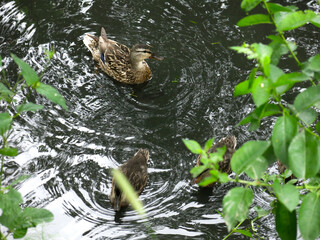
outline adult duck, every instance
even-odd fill
[[[122,165],[120,166],[119,170],[123,173],[130,183],[138,195],[140,195],[144,188],[147,182],[148,178],[147,164],[149,159],[149,151],[145,149],[139,149],[132,158]],[[110,196],[110,200],[113,207],[115,211],[119,211],[120,209],[129,205],[129,203],[125,195],[118,187],[114,178],[112,180],[112,187]]]
[[[223,155],[223,160],[218,163],[220,171],[229,174],[232,172],[230,162],[232,156],[235,151],[236,143],[237,145],[236,137],[234,136],[228,136],[226,137],[221,139],[208,150],[207,153],[213,153],[217,151],[217,148],[222,148],[220,147],[226,146],[226,150],[224,156]],[[212,169],[206,169],[191,181],[191,184],[199,183],[200,182],[204,179],[211,176],[210,171]],[[197,159],[196,166],[198,166],[202,165],[201,159],[201,155],[199,155]],[[215,182],[213,183],[206,186],[206,187],[210,187],[214,186]]]
[[[101,70],[111,77],[120,82],[128,84],[139,84],[143,83],[147,81],[152,77],[152,73],[145,59],[150,59],[162,60],[163,58],[155,56],[152,52],[150,46],[142,44],[137,44],[130,49],[126,46],[108,38],[105,29],[102,27],[100,36],[94,36],[90,34],[85,34],[83,41],[92,54],[93,58],[98,64]]]

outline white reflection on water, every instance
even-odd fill
[[[193,237],[203,235],[203,233],[202,232],[190,231],[183,228],[175,229],[167,227],[161,228],[162,227],[157,227],[156,231],[155,229],[156,234],[173,235],[177,235]]]
[[[207,215],[202,215],[203,219],[191,220],[192,223],[197,223],[210,225],[211,224],[220,224],[225,223],[224,219],[222,218],[220,214],[205,214]]]

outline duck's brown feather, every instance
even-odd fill
[[[119,169],[126,177],[138,195],[140,195],[147,183],[148,178],[147,163],[149,159],[149,154],[148,150],[144,149],[140,149],[132,158],[122,165],[121,165]],[[111,203],[116,211],[120,210],[121,207],[125,207],[129,205],[129,203],[126,197],[119,189],[116,183],[114,178],[112,181],[112,188],[110,198]]]

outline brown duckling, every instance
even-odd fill
[[[220,147],[226,146],[226,151],[223,157],[223,161],[218,162],[219,168],[219,170],[228,174],[232,173],[231,168],[230,161],[234,152],[235,152],[235,148],[237,143],[236,138],[235,136],[228,136],[226,137],[221,139],[208,150],[207,153],[213,153],[217,151],[217,148],[222,148]],[[200,174],[191,181],[191,184],[199,183],[200,182],[205,178],[210,177],[210,170],[212,169],[206,169]],[[202,165],[201,159],[201,155],[199,155],[197,159],[196,167]],[[215,183],[213,183],[208,185],[205,187],[210,187],[214,186]]]
[[[277,159],[278,170],[280,174],[284,173],[287,168],[285,165],[278,160]],[[290,176],[285,179],[285,183],[286,183],[291,180],[296,178],[292,173]]]
[[[130,183],[135,191],[136,191],[137,195],[140,195],[144,188],[147,182],[148,176],[147,165],[149,158],[149,151],[146,149],[139,149],[132,158],[127,161],[127,162],[120,166],[119,170],[123,173]],[[112,187],[110,197],[111,204],[113,205],[115,211],[119,211],[123,207],[130,205],[126,197],[118,187],[113,177],[112,182]]]
[[[151,70],[145,60],[151,58],[157,60],[163,60],[163,57],[156,57],[148,45],[138,44],[130,49],[126,46],[108,38],[105,29],[102,27],[100,36],[94,36],[87,33],[84,37],[83,41],[92,54],[94,60],[98,63],[101,70],[111,77],[120,82],[128,84],[140,84],[145,82],[149,80],[152,76]]]

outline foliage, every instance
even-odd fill
[[[49,211],[45,209],[22,207],[23,201],[21,194],[12,187],[26,177],[18,179],[9,185],[4,187],[3,180],[3,172],[4,164],[10,157],[14,157],[18,155],[18,149],[9,145],[9,138],[13,131],[12,126],[13,121],[24,112],[35,112],[44,108],[42,105],[35,104],[31,102],[27,102],[28,98],[27,96],[19,105],[14,97],[26,87],[30,93],[33,89],[38,93],[44,96],[53,102],[59,104],[63,109],[68,110],[64,99],[54,87],[40,82],[41,79],[35,71],[25,62],[13,54],[10,55],[14,61],[21,69],[21,74],[13,87],[12,88],[9,82],[6,78],[6,74],[2,66],[2,60],[0,55],[0,68],[2,75],[0,85],[0,101],[5,110],[6,111],[0,113],[0,155],[1,159],[0,182],[0,226],[6,227],[0,231],[0,239],[6,239],[7,236],[12,233],[14,238],[21,238],[26,235],[28,228],[34,227],[43,222],[49,222],[53,220],[53,214]],[[47,51],[48,59],[52,58],[54,51]]]
[[[265,9],[266,14],[257,14],[247,15],[236,24],[241,27],[263,24],[273,24],[277,34],[266,37],[270,40],[270,44],[256,43],[245,43],[241,46],[230,47],[235,51],[245,54],[249,60],[253,60],[256,65],[252,70],[247,80],[240,83],[235,87],[234,96],[251,94],[254,103],[256,108],[241,121],[239,125],[249,124],[249,130],[259,129],[262,119],[272,116],[275,121],[271,137],[264,141],[250,141],[242,145],[234,154],[231,160],[231,166],[236,178],[226,177],[223,181],[242,183],[245,187],[232,188],[225,196],[223,200],[223,215],[230,232],[236,226],[237,222],[241,222],[248,218],[248,212],[253,199],[252,187],[265,188],[275,197],[275,201],[271,203],[271,213],[275,214],[276,229],[281,239],[296,239],[298,227],[303,239],[316,239],[320,234],[320,121],[318,123],[320,106],[320,87],[317,83],[320,79],[320,53],[300,63],[295,51],[297,47],[295,43],[286,39],[283,34],[309,23],[320,28],[320,15],[310,10],[301,11],[295,6],[286,6],[266,0],[242,0],[241,8],[248,12],[260,5]],[[221,173],[217,167],[216,160],[220,155],[208,157],[204,154],[208,148],[201,149],[199,144],[190,140],[183,140],[192,153],[202,154],[202,165],[191,170],[194,178],[205,169],[210,168],[214,170],[211,178],[204,180],[203,185],[220,180]],[[277,159],[288,169],[282,174],[265,175],[268,166],[272,165]],[[277,65],[283,60],[294,61],[300,70],[298,71],[283,70]],[[301,89],[292,102],[287,101],[283,98],[288,91],[297,87],[297,83]],[[294,185],[298,180],[284,181],[291,173],[303,182],[302,186]],[[247,175],[250,180],[241,180],[239,176]]]

